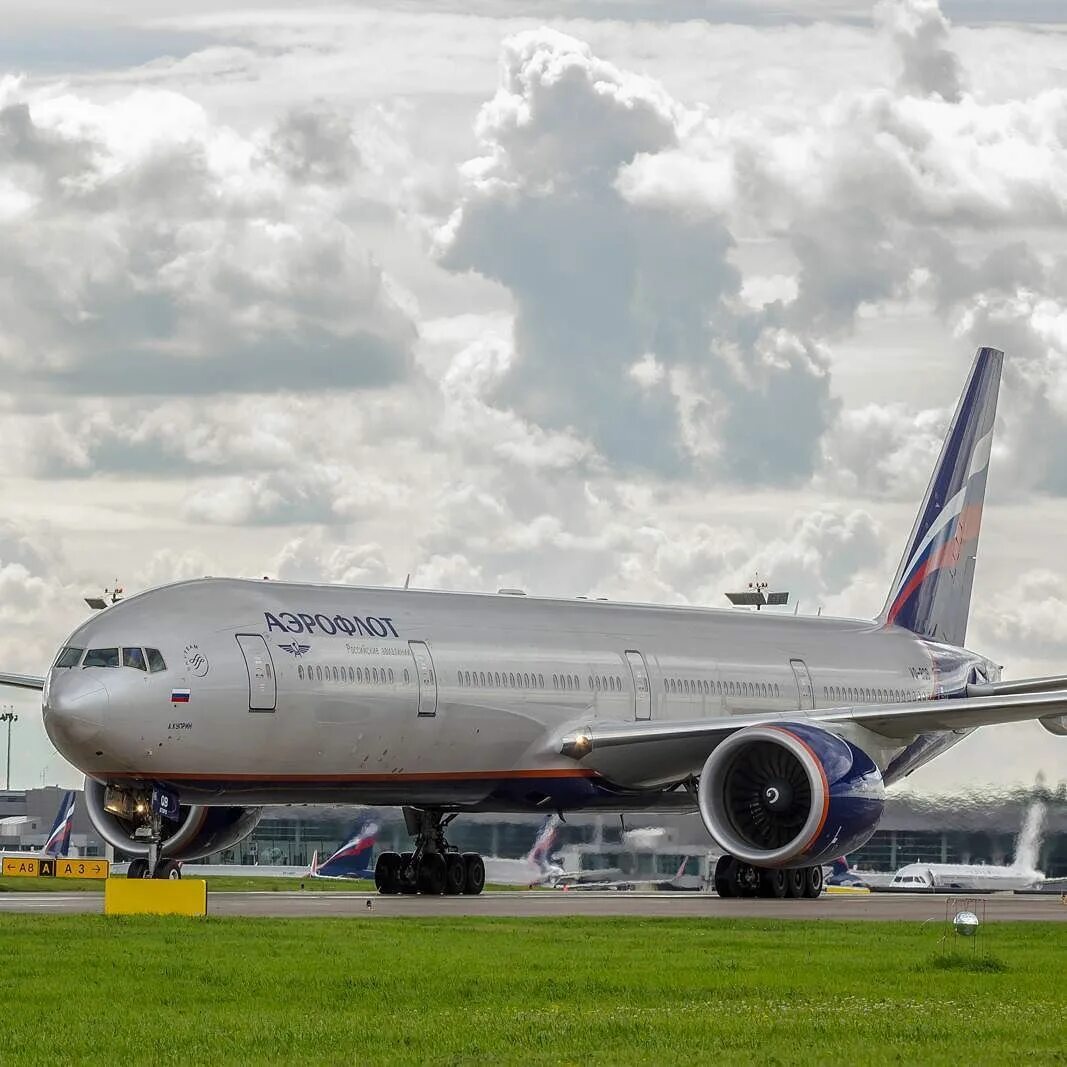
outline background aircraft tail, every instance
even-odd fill
[[[312,876],[328,877],[373,878],[372,857],[377,838],[378,826],[374,821],[357,826],[353,833],[339,849],[319,864],[317,860],[317,851],[312,861]]]
[[[531,850],[527,853],[525,860],[543,870],[548,864],[549,855],[556,842],[561,821],[558,815],[553,814],[547,817],[539,830]]]
[[[76,802],[76,794],[73,790],[64,793],[51,830],[47,839],[42,848],[42,852],[55,856],[66,856],[69,849],[73,820]]]
[[[1003,353],[993,348],[980,348],[954,415],[881,618],[882,623],[902,626],[924,637],[959,646],[964,645],[966,631],[1003,358]]]

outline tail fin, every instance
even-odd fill
[[[360,878],[373,877],[371,860],[377,837],[378,825],[373,822],[368,822],[357,827],[341,847],[320,864],[316,865],[313,874],[322,877],[343,877]],[[317,855],[313,863],[317,863]]]
[[[531,849],[525,857],[526,861],[542,869],[547,866],[548,857],[558,835],[558,828],[561,822],[558,815],[553,814],[547,817],[539,830]]]
[[[986,487],[994,421],[1004,354],[993,348],[979,348],[951,424],[880,620],[885,624],[901,626],[925,637],[961,647],[965,641],[977,546]]]
[[[310,877],[314,877],[317,875],[319,866],[318,857],[318,850],[315,850],[312,856],[307,874]]]
[[[50,833],[42,848],[42,852],[52,856],[62,857],[67,855],[69,848],[74,814],[76,803],[76,794],[73,790],[64,793]]]

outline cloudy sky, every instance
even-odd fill
[[[975,346],[998,345],[1009,353],[969,644],[1005,663],[1007,676],[1067,672],[1067,566],[1060,548],[1067,509],[1067,19],[1051,0],[806,0],[566,0],[305,4],[40,0],[5,15],[0,70],[0,665],[39,673],[83,614],[80,597],[118,579],[129,591],[181,577],[229,573],[344,582],[484,590],[518,585],[532,592],[716,605],[757,568],[798,599],[801,611],[873,616],[880,607]],[[1067,749],[1034,725],[986,729],[911,780],[922,790],[1067,778]],[[45,741],[32,699],[3,698],[16,704],[14,786],[78,780]]]

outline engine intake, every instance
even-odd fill
[[[178,821],[164,820],[160,854],[170,859],[186,861],[203,858],[237,843],[249,835],[261,819],[262,809],[180,805]],[[147,858],[149,850],[147,840],[135,836],[136,829],[147,824],[147,803],[126,805],[117,811],[115,803],[105,806],[107,788],[104,783],[86,777],[85,784],[85,801],[89,819],[106,842],[127,855]]]
[[[724,740],[706,760],[698,785],[699,812],[708,831],[726,852],[747,863],[766,868],[809,866],[843,855],[867,842],[876,829],[884,808],[884,789],[879,769],[865,753],[844,739],[812,724],[788,723],[743,728]]]

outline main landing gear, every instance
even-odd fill
[[[717,862],[714,877],[714,886],[720,897],[815,898],[819,897],[823,889],[823,871],[820,865],[785,870],[761,868],[740,861],[729,855],[723,855]]]
[[[485,871],[483,859],[478,853],[460,853],[446,841],[444,831],[456,816],[455,812],[444,817],[439,810],[403,808],[408,831],[415,839],[415,851],[402,853],[386,852],[380,854],[375,865],[375,882],[378,892],[384,895],[407,894],[441,895],[480,894],[485,886]]]

